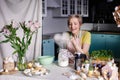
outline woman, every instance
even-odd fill
[[[71,53],[75,54],[76,52],[88,55],[89,50],[91,42],[91,36],[90,32],[86,31],[84,31],[80,29],[82,24],[82,17],[79,15],[70,15],[68,18],[68,25],[69,31],[63,33],[61,37],[63,38],[58,37],[60,38],[59,39],[55,37],[59,35],[54,36],[55,42],[60,42],[60,41],[64,44],[61,44],[66,46],[64,48],[68,49]]]
[[[66,46],[69,51],[73,53],[77,52],[82,53],[88,55],[89,50],[91,41],[91,35],[88,31],[84,31],[80,30],[82,23],[82,17],[78,15],[70,15],[68,19],[68,27],[70,31],[71,32],[67,32],[69,37],[70,37],[70,41]]]

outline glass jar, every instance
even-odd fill
[[[58,59],[58,65],[64,67],[69,65],[68,50],[66,49],[61,49],[59,50]]]

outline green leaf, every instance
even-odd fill
[[[16,37],[16,41],[19,41],[19,43],[22,43],[19,37]]]
[[[112,54],[113,54],[111,50],[95,50],[97,51],[92,51],[91,56],[95,59],[96,59],[100,58],[98,59],[102,58],[103,59],[104,57],[105,61],[107,58],[107,60],[111,58],[112,58]]]
[[[6,40],[2,41],[1,40],[0,45],[1,43],[5,43],[9,42],[9,39]]]
[[[15,54],[19,51],[16,50],[12,53]]]
[[[20,45],[18,44],[13,43],[12,46],[14,49],[19,50],[20,50]]]

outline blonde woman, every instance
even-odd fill
[[[90,32],[81,30],[82,21],[82,17],[79,15],[77,15],[73,14],[75,15],[70,15],[68,18],[68,25],[69,31],[63,33],[60,37],[60,34],[58,38],[58,35],[56,35],[54,36],[55,42],[57,42],[60,46],[59,42],[62,42],[62,47],[64,44],[64,48],[68,49],[68,51],[69,51],[73,54],[77,53],[75,52],[81,53],[87,55],[88,55],[91,42],[91,36]]]
[[[83,31],[80,29],[82,24],[82,17],[79,15],[70,15],[68,19],[68,27],[70,31],[68,32],[66,32],[70,38],[70,42],[66,45],[66,47],[69,51],[73,53],[78,52],[88,55],[89,50],[91,41],[91,36],[90,32],[86,31]]]

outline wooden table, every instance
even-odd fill
[[[40,76],[34,76],[30,77],[26,76],[21,72],[20,71],[15,74],[11,75],[0,75],[0,80],[70,80],[70,78],[67,78],[69,77],[63,75],[63,73],[68,72],[70,72],[74,69],[68,66],[69,67],[61,67],[59,66],[55,63],[53,63],[53,64],[45,66],[46,68],[50,70],[50,73],[46,75]],[[97,80],[99,79],[91,78],[87,78],[87,80]]]

